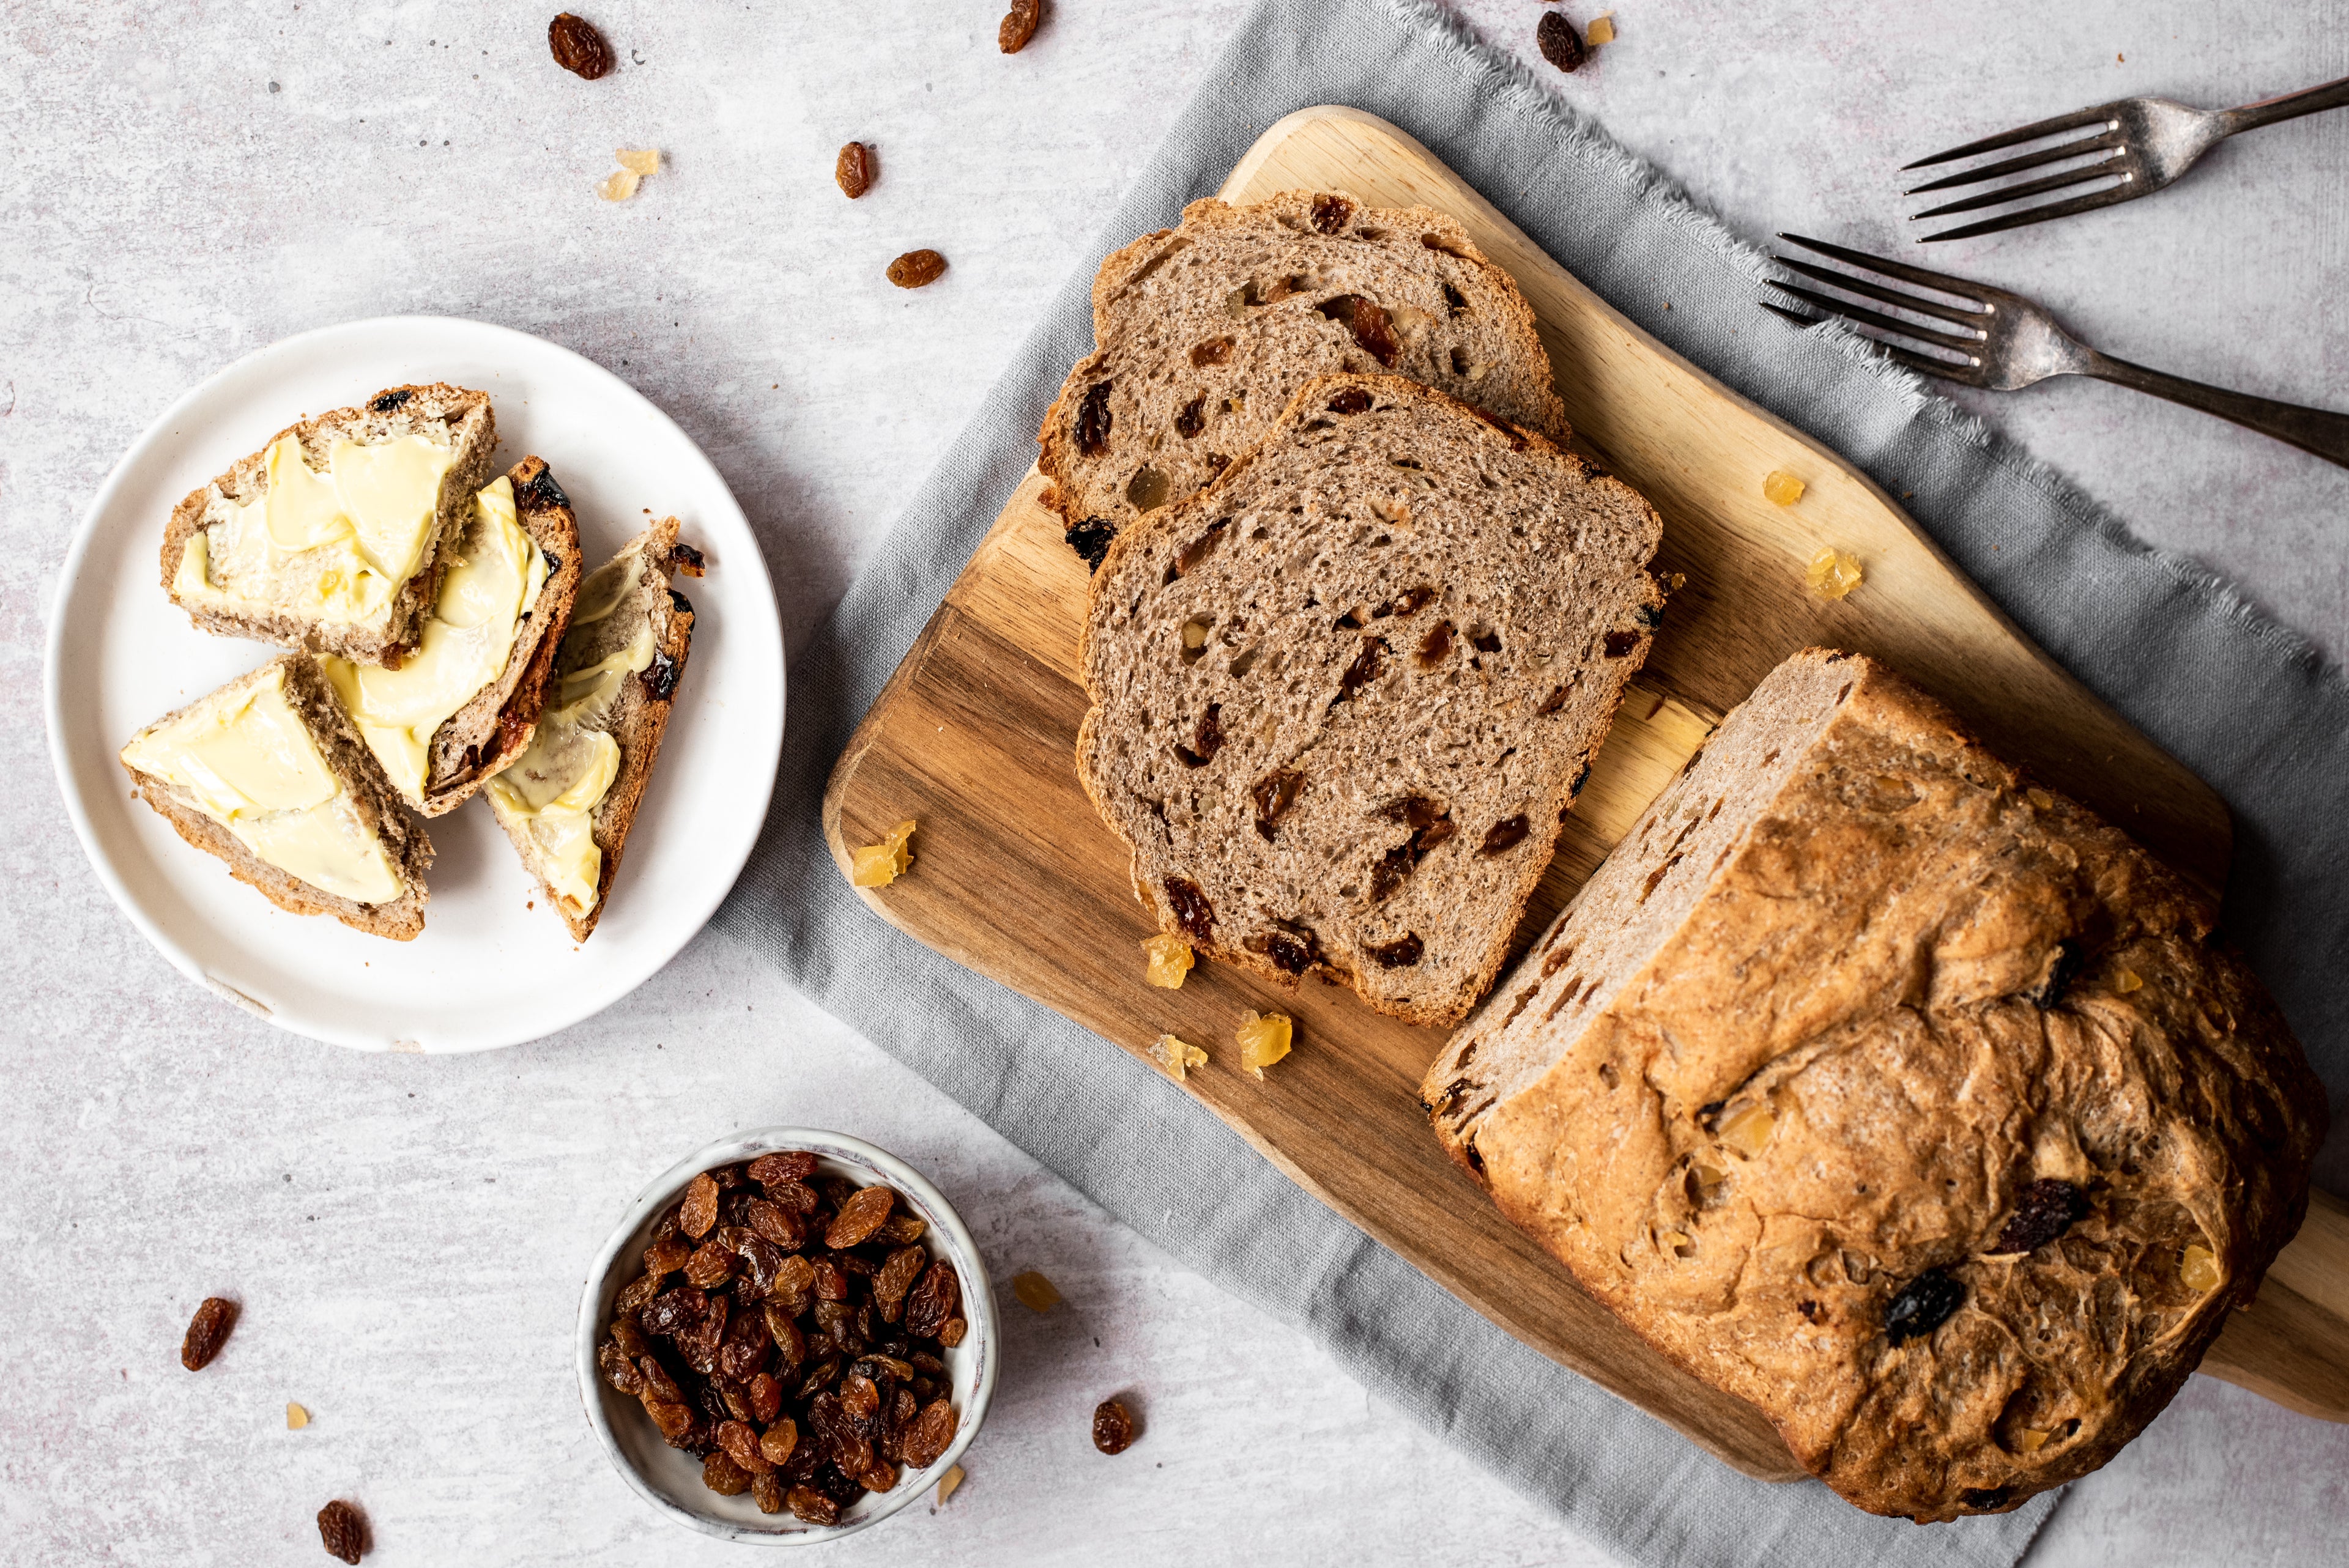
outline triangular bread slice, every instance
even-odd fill
[[[1645,568],[1661,536],[1657,514],[1636,492],[1547,441],[1402,377],[1340,376],[1309,381],[1266,437],[1210,488],[1120,534],[1093,580],[1080,658],[1092,703],[1078,738],[1078,772],[1103,819],[1131,847],[1136,890],[1162,929],[1216,956],[1281,981],[1315,971],[1352,986],[1373,1008],[1419,1023],[1455,1022],[1486,990],[1661,614],[1661,595]]]
[[[669,517],[646,530],[580,584],[532,742],[507,768],[489,780],[484,793],[513,846],[577,941],[585,941],[599,922],[662,741],[689,651],[695,613],[688,598],[669,586],[671,571],[699,577],[704,564],[700,552],[678,542],[678,521]]]
[[[294,424],[177,505],[167,526],[160,561],[165,592],[203,631],[338,655],[367,665],[395,665],[414,645],[437,598],[449,552],[473,515],[473,497],[491,477],[496,437],[489,397],[478,391],[438,384],[388,388],[360,405]],[[447,453],[431,515],[411,560],[378,560],[335,537],[298,550],[267,537],[261,503],[269,496],[271,452],[285,441],[295,442],[306,475],[288,475],[310,489],[333,487],[332,453],[339,441],[365,449],[388,449],[412,438],[419,438]]]
[[[293,652],[146,726],[123,749],[135,795],[164,817],[187,842],[223,861],[232,874],[292,913],[330,914],[356,930],[396,940],[411,940],[422,931],[427,890],[421,875],[434,858],[429,838],[400,810],[396,793],[311,656]],[[281,803],[317,795],[330,785],[331,792],[307,805]],[[191,759],[181,743],[198,747]]]
[[[1095,351],[1076,365],[1042,424],[1040,466],[1072,545],[1096,564],[1108,539],[1140,517],[1195,492],[1266,433],[1304,382],[1319,374],[1392,372],[1434,387],[1561,444],[1569,433],[1532,311],[1508,274],[1484,256],[1456,221],[1426,208],[1373,209],[1340,193],[1291,191],[1247,207],[1203,199],[1187,206],[1180,227],[1143,236],[1104,260],[1092,291]]]
[[[452,810],[528,747],[583,573],[576,523],[568,499],[541,458],[529,457],[480,491],[472,520],[459,539],[433,618],[427,621],[419,646],[395,672],[325,656],[321,664],[407,804],[430,818]],[[520,586],[525,594],[502,666],[467,697],[442,672],[479,658],[472,641],[489,630],[475,589],[492,586],[506,593]],[[528,595],[529,563],[521,563],[525,582],[514,584],[497,536],[509,527],[496,513],[510,502],[513,521],[537,553],[541,576],[534,596]],[[497,562],[488,574],[460,569],[486,561]],[[421,738],[419,733],[436,713],[448,716]],[[377,701],[389,723],[375,723]],[[478,679],[478,666],[462,678]]]

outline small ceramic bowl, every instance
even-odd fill
[[[865,1142],[833,1131],[774,1127],[727,1139],[693,1153],[645,1189],[603,1248],[587,1274],[577,1328],[577,1375],[586,1417],[624,1480],[653,1507],[694,1530],[730,1541],[779,1545],[816,1543],[848,1535],[879,1522],[927,1493],[969,1444],[983,1420],[996,1380],[1000,1351],[999,1320],[987,1273],[972,1238],[952,1207],[929,1181],[898,1159]],[[636,1399],[618,1392],[600,1377],[595,1356],[608,1329],[615,1296],[643,1270],[641,1259],[656,1221],[701,1171],[773,1152],[804,1150],[819,1157],[818,1174],[894,1188],[906,1209],[927,1222],[926,1243],[953,1265],[959,1278],[968,1332],[960,1345],[944,1352],[958,1424],[953,1442],[935,1465],[903,1474],[896,1488],[885,1494],[867,1493],[829,1527],[806,1523],[788,1513],[763,1515],[749,1492],[729,1497],[711,1491],[701,1482],[702,1461],[667,1444]]]

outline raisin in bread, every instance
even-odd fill
[[[1633,490],[1547,441],[1401,377],[1331,376],[1308,383],[1268,434],[1209,488],[1121,533],[1093,581],[1081,655],[1092,703],[1078,740],[1079,774],[1105,820],[1131,846],[1135,885],[1162,927],[1213,955],[1285,982],[1315,971],[1350,985],[1374,1008],[1420,1023],[1456,1022],[1489,985],[1629,678],[1643,661],[1661,600],[1645,567],[1661,537],[1658,516]]]
[[[1309,377],[1334,372],[1393,372],[1440,388],[1561,444],[1569,433],[1531,310],[1508,275],[1481,254],[1456,221],[1427,209],[1374,209],[1339,194],[1296,191],[1243,208],[1209,199],[1190,203],[1178,228],[1144,235],[1104,261],[1092,292],[1096,350],[1075,366],[1041,426],[1040,464],[1072,543],[1095,564],[1109,538],[1138,518],[1194,493],[1254,444]]]
[[[1860,1508],[1927,1521],[2002,1510],[2100,1466],[2162,1409],[2299,1224],[2326,1101],[2283,1017],[2243,962],[2213,937],[2213,904],[2085,808],[2032,785],[1968,738],[1942,707],[1869,659],[1812,649],[1784,663],[1723,724],[1429,1071],[1423,1091],[1444,1146],[1601,1302],[1694,1374],[1760,1408],[1802,1462]]]
[[[585,941],[600,921],[662,743],[690,647],[696,614],[688,599],[671,586],[671,572],[702,576],[705,560],[698,550],[678,542],[678,520],[667,517],[647,529],[581,583],[553,668],[551,686],[529,744],[483,790],[502,830],[576,941]]]
[[[434,857],[429,837],[399,809],[398,797],[312,657],[293,652],[146,726],[120,753],[135,795],[163,817],[186,842],[224,861],[232,874],[294,914],[326,913],[364,933],[406,942],[421,933],[427,891],[421,876]]]
[[[160,561],[165,593],[204,631],[339,655],[362,665],[396,665],[416,644],[438,595],[448,555],[473,516],[474,496],[491,479],[496,436],[490,398],[483,393],[440,384],[388,388],[364,404],[296,423],[179,503],[167,524]],[[364,467],[339,478],[334,469],[338,448],[355,453]],[[409,483],[421,482],[421,504],[397,516]],[[403,465],[419,451],[428,459],[420,475]]]

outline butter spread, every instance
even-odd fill
[[[359,820],[357,806],[328,768],[312,735],[285,696],[285,669],[280,664],[263,679],[210,698],[173,721],[141,731],[120,753],[126,763],[172,786],[192,807],[221,823],[256,857],[327,892],[365,904],[385,903],[399,897],[405,884],[377,836]]]
[[[654,631],[648,620],[626,645],[595,664],[560,674],[558,689],[542,714],[530,747],[485,787],[501,816],[520,821],[543,857],[540,871],[550,889],[574,916],[584,915],[595,903],[602,856],[591,832],[592,814],[606,795],[618,771],[621,748],[604,728],[626,678],[651,666],[655,647]],[[574,652],[583,612],[590,624],[611,614],[639,579],[641,558],[631,556],[598,570],[582,586],[564,652]]]
[[[533,608],[547,574],[546,561],[519,523],[511,480],[502,476],[477,495],[475,525],[468,531],[445,576],[433,614],[425,624],[416,650],[396,671],[326,655],[319,660],[362,735],[402,794],[420,800],[427,789],[431,740],[441,726],[500,676],[507,666],[522,619]]]
[[[191,603],[286,611],[328,622],[365,623],[379,617],[419,564],[438,512],[441,480],[456,459],[454,449],[415,433],[369,447],[341,438],[330,445],[326,473],[309,469],[297,439],[284,436],[268,449],[264,460],[265,487],[260,499],[241,504],[216,500],[208,525],[191,534],[174,573],[173,593]]]

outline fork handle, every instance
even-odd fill
[[[2335,464],[2349,468],[2349,415],[2290,404],[2204,385],[2092,351],[2088,361],[2078,372],[2204,411],[2287,443]]]
[[[2222,112],[2227,136],[2313,113],[2349,105],[2349,77]]]

